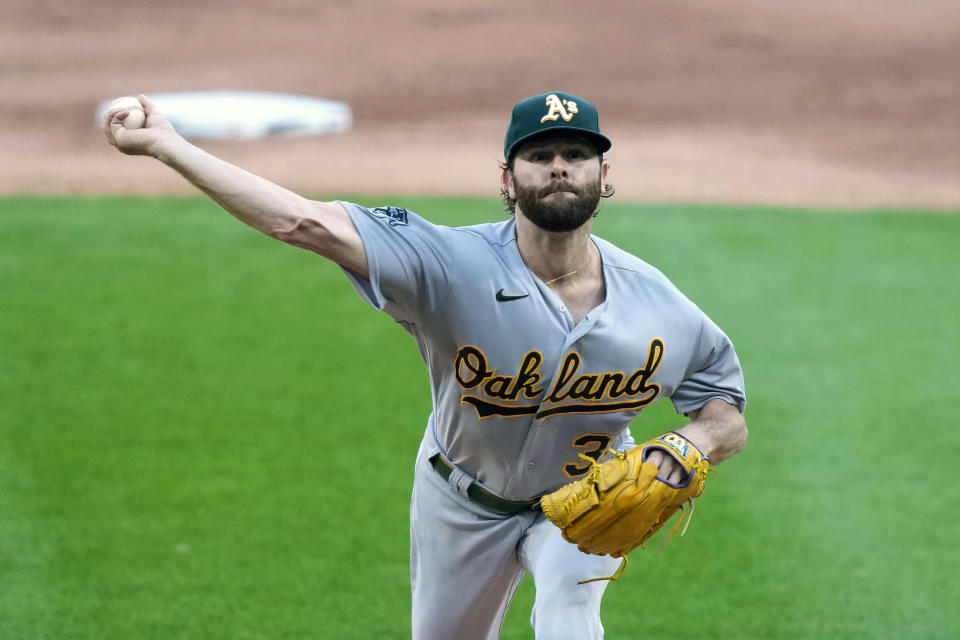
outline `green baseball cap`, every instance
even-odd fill
[[[610,150],[611,141],[600,132],[597,109],[593,104],[574,95],[559,91],[553,91],[519,101],[514,105],[504,144],[504,156],[509,163],[513,153],[521,143],[539,134],[550,131],[571,131],[585,134],[594,144],[600,154]]]

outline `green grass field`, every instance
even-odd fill
[[[194,638],[403,638],[409,636],[407,511],[414,455],[430,405],[426,376],[412,340],[387,317],[366,307],[334,265],[249,230],[203,199],[0,198],[0,639]],[[660,556],[637,550],[625,576],[606,590],[604,620],[608,638],[960,638],[960,558],[955,543],[960,534],[960,430],[953,413],[960,404],[960,377],[953,368],[960,354],[960,216],[948,213],[873,211],[862,212],[634,205],[606,203],[595,231],[659,267],[732,336],[746,373],[751,437],[746,449],[712,475],[686,538],[675,538]],[[395,201],[441,224],[466,224],[503,217],[495,200],[399,198]],[[525,580],[505,623],[504,639],[528,638],[532,584]],[[667,402],[642,413],[633,430],[643,438],[681,422]]]

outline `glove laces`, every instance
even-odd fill
[[[694,513],[695,503],[692,497],[687,499],[684,505],[679,506],[681,513],[676,523],[667,537],[661,545],[653,555],[654,557],[662,551],[684,521],[686,521],[680,534],[683,537],[692,519]],[[717,470],[709,466],[709,464],[706,460],[702,460],[697,463],[692,471],[694,473],[700,469],[705,469],[705,476]],[[684,506],[689,506],[689,512],[688,514]]]
[[[612,582],[617,580],[624,572],[628,565],[628,557],[623,555],[622,561],[618,569],[613,575],[605,577],[599,577],[583,580],[577,582],[578,585],[599,581],[608,580]]]
[[[560,511],[566,515],[581,501],[587,498],[593,490],[593,487],[598,483],[601,469],[600,463],[593,458],[583,453],[577,455],[591,464],[582,486],[578,490],[567,498],[560,506]],[[625,454],[612,450],[608,450],[615,454],[622,461],[626,459]]]

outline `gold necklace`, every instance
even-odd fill
[[[575,274],[579,271],[579,268],[575,270],[563,275],[559,276],[544,283],[546,285],[550,285],[555,282],[559,280]]]
[[[570,272],[557,277],[543,283],[548,286],[559,280],[566,278],[575,274],[581,269],[585,267],[589,264],[591,256],[588,250],[587,259],[583,265],[574,270]]]

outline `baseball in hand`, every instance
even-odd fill
[[[137,98],[128,96],[116,99],[109,105],[108,110],[119,108],[129,112],[128,116],[123,120],[123,126],[127,129],[135,129],[142,128],[145,123],[146,117],[142,106]]]

